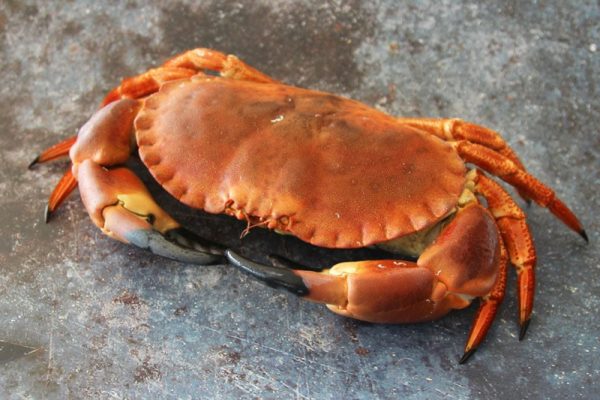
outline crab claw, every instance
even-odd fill
[[[49,161],[68,155],[69,150],[75,142],[78,136],[72,136],[48,148],[42,152],[28,165],[28,169],[32,169],[35,165]]]
[[[145,220],[123,206],[117,205],[106,208],[103,213],[105,218],[104,232],[109,232],[111,236],[121,241],[132,244],[140,248],[148,250],[155,254],[182,262],[205,265],[214,263],[222,260],[223,250],[216,245],[203,240],[187,229],[180,227],[170,229],[162,233],[156,230],[151,223],[152,217]]]
[[[497,226],[492,215],[476,202],[460,209],[452,221],[445,226],[435,240],[423,251],[415,262],[406,260],[369,260],[339,263],[318,273],[305,268],[301,270],[288,260],[271,259],[275,266],[263,265],[245,258],[229,250],[224,253],[230,263],[272,287],[283,288],[308,300],[326,304],[331,311],[344,316],[375,323],[413,323],[437,319],[452,310],[466,308],[474,298],[480,298],[481,302],[469,335],[461,363],[467,362],[484,339],[503,299],[506,284],[507,254]]]
[[[77,173],[83,202],[94,223],[107,235],[123,242],[132,244],[162,256],[182,262],[206,265],[216,263],[223,260],[223,248],[202,238],[182,227],[155,202],[141,181],[131,170],[125,168],[105,169],[89,159],[77,166]]]
[[[300,275],[295,274],[293,270],[276,266],[270,266],[258,263],[244,257],[228,249],[224,253],[229,262],[238,268],[260,280],[272,287],[285,289],[299,296],[307,295],[309,291]]]

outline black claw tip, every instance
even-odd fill
[[[530,320],[528,319],[521,324],[519,336],[519,341],[523,340],[524,338],[530,323]]]
[[[579,235],[587,242],[585,243],[589,243],[589,239],[585,230],[583,228],[579,233]]]
[[[469,358],[474,354],[477,349],[478,348],[473,348],[465,352],[459,361],[459,364],[463,364],[466,363]]]
[[[52,213],[49,209],[49,207],[47,204],[44,211],[44,219],[45,223],[48,223],[50,219]]]
[[[39,156],[38,156],[28,165],[28,169],[32,169],[34,165],[35,166],[39,161]]]
[[[264,282],[268,285],[277,288],[283,288],[297,295],[302,296],[307,295],[309,291],[305,285],[301,277],[295,274],[290,269],[271,266],[260,264],[243,257],[230,250],[226,250],[225,255],[230,263],[247,273]]]
[[[525,200],[527,207],[531,207],[532,203],[532,200],[530,199],[525,199]]]

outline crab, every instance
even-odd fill
[[[358,102],[327,93],[285,85],[244,63],[237,57],[201,47],[175,56],[159,67],[122,81],[103,101],[100,108],[76,135],[42,152],[30,166],[69,154],[71,165],[49,197],[45,221],[76,186],[91,219],[107,236],[176,260],[203,265],[228,262],[271,286],[282,288],[310,300],[326,304],[331,311],[351,318],[378,323],[413,323],[438,319],[452,310],[466,308],[475,298],[481,299],[460,362],[465,362],[483,342],[504,296],[509,262],[517,272],[520,339],[525,335],[533,310],[536,252],[524,212],[502,186],[485,174],[484,170],[515,187],[523,198],[545,207],[587,241],[586,232],[574,214],[550,188],[528,173],[516,154],[496,131],[458,119],[402,118],[389,115]],[[178,223],[157,204],[140,179],[123,164],[136,153],[158,183],[184,205],[211,213],[224,213],[258,226],[292,235],[315,246],[330,248],[357,248],[377,246],[398,254],[391,259],[343,262],[326,269],[304,267],[281,257],[271,258],[272,265],[261,264],[198,236]]]

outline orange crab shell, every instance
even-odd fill
[[[394,118],[353,101],[324,93],[281,85],[237,81],[204,76],[165,84],[159,92],[147,98],[135,121],[136,136],[141,158],[157,181],[171,194],[186,205],[213,213],[225,213],[292,234],[305,241],[321,247],[350,248],[361,247],[407,235],[433,225],[453,210],[464,187],[466,169],[464,163],[451,146],[437,138],[398,123]]]

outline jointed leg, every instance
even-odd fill
[[[535,283],[535,267],[537,258],[534,243],[526,221],[526,216],[506,191],[497,183],[480,172],[475,170],[476,175],[474,179],[476,192],[487,199],[488,208],[496,220],[499,229],[507,249],[511,264],[516,268],[518,283],[519,316],[520,330],[519,339],[523,339],[529,324],[533,307]]]
[[[112,102],[122,98],[139,99],[147,96],[157,91],[163,83],[176,80],[187,78],[198,74],[198,72],[192,69],[173,67],[159,67],[147,71],[139,75],[123,79],[120,85],[110,91],[101,104],[101,108]]]
[[[265,74],[246,64],[237,57],[233,55],[228,55],[214,50],[203,48],[199,48],[182,53],[174,57],[163,64],[164,67],[179,67],[193,69],[197,71],[210,70],[220,72],[221,76],[233,79],[251,81],[262,83],[276,83],[277,81]]]
[[[53,211],[60,206],[60,205],[77,186],[77,182],[73,176],[70,168],[69,168],[55,187],[49,198],[45,211],[44,219],[47,224]],[[67,156],[71,147],[75,142],[78,136],[74,136],[52,146],[44,151],[39,155],[29,164],[28,168],[32,169],[34,165],[56,159],[62,157]]]
[[[180,68],[161,68],[148,71],[135,77],[124,79],[121,85],[111,91],[102,102],[101,107],[102,108],[111,103],[122,98],[128,98],[135,99],[143,97],[156,91],[162,83],[172,80],[181,79],[195,75],[196,71]],[[70,172],[67,172],[56,187],[49,199],[45,218],[47,222],[52,211],[54,211],[60,204],[75,188],[77,184]],[[77,135],[68,138],[59,143],[52,146],[41,153],[30,163],[29,168],[32,168],[36,164],[45,162],[68,155],[71,148],[77,140]]]
[[[133,120],[139,108],[139,103],[134,100],[121,100],[99,110],[80,130],[77,136],[66,140],[54,146],[42,154],[47,156],[35,158],[41,162],[50,160],[46,154],[50,153],[55,156],[60,153],[65,155],[70,152],[72,161],[76,164],[90,157],[98,162],[102,162],[106,165],[114,165],[127,160],[131,152],[129,134]],[[45,212],[45,221],[48,222],[52,213],[68,196],[77,186],[77,177],[73,172],[77,169],[76,165],[67,170],[51,194]],[[99,131],[103,134],[95,134]],[[105,121],[110,121],[109,125]]]
[[[44,219],[47,224],[53,211],[60,206],[60,205],[77,186],[77,181],[73,176],[70,167],[69,168],[55,187],[48,200],[44,215]],[[63,141],[52,146],[44,151],[39,155],[29,164],[28,168],[31,169],[38,163],[43,163],[62,157],[67,156],[71,147],[75,143],[77,136],[67,138]]]
[[[409,118],[399,118],[398,121],[406,125],[411,126],[439,137],[444,140],[453,141],[464,140],[484,146],[494,150],[513,161],[518,168],[525,171],[525,167],[512,149],[499,133],[485,127],[474,124],[458,119]]]
[[[39,163],[43,163],[49,161],[62,157],[67,156],[71,147],[75,142],[78,136],[72,136],[52,146],[41,153],[29,164],[28,168],[31,169],[35,165]]]
[[[518,169],[525,171],[526,169],[514,151],[499,133],[488,128],[458,119],[414,118],[399,118],[398,121],[402,123],[434,135],[444,140],[451,141],[457,141],[462,140],[482,145],[491,149],[499,153],[512,161]],[[529,204],[530,200],[523,192],[519,191],[519,193]]]
[[[588,242],[587,235],[581,223],[574,214],[555,194],[550,188],[538,180],[533,176],[522,170],[510,159],[486,147],[466,141],[459,141],[454,144],[459,154],[466,162],[470,162],[509,183],[541,206],[547,208],[566,225],[573,230],[578,233]]]
[[[542,206],[547,208],[570,228],[578,233],[587,241],[587,236],[585,231],[575,215],[561,200],[557,198],[552,190],[527,172],[523,165],[514,152],[496,131],[457,119],[398,118],[399,122],[437,136],[453,143],[459,153],[465,161],[470,162],[495,175],[514,186],[523,198],[532,200]]]
[[[275,83],[275,80],[246,64],[233,55],[227,55],[210,49],[198,48],[183,53],[170,59],[161,66],[136,76],[124,79],[121,84],[110,92],[103,101],[102,106],[121,98],[142,98],[157,91],[162,84],[166,82],[190,77],[208,70],[220,72],[223,77],[265,83]]]
[[[473,354],[485,338],[494,320],[498,310],[504,298],[505,294],[507,274],[507,268],[508,260],[505,247],[502,240],[500,242],[500,257],[498,274],[496,281],[490,293],[484,296],[480,300],[480,304],[475,316],[467,341],[465,348],[464,353],[459,362],[461,364],[465,363]]]
[[[49,198],[45,211],[44,219],[46,223],[49,221],[51,215],[62,203],[77,186],[77,181],[72,173],[71,168],[69,168],[65,173],[59,182],[54,189]]]

